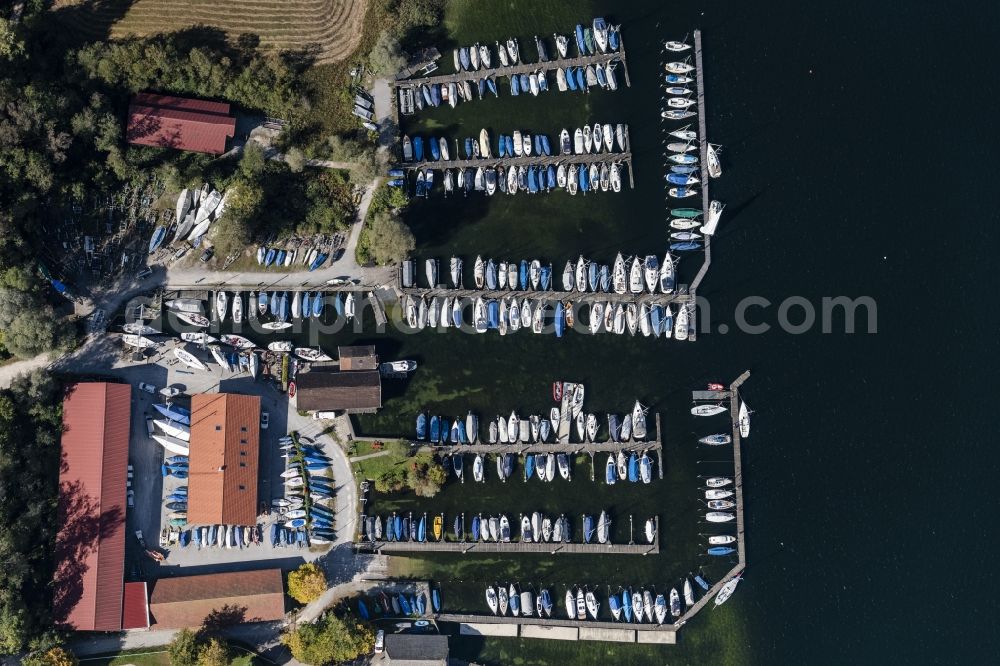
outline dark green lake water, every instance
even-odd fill
[[[564,584],[668,586],[699,566],[713,579],[729,566],[703,557],[695,477],[710,468],[693,439],[706,431],[688,415],[690,390],[752,370],[744,395],[756,413],[744,456],[748,565],[746,580],[726,607],[705,611],[680,632],[678,645],[670,648],[513,640],[455,641],[457,655],[490,663],[876,663],[981,663],[997,652],[997,632],[983,626],[996,585],[988,555],[996,544],[991,490],[998,461],[987,394],[995,371],[997,318],[991,286],[997,215],[979,174],[991,173],[997,108],[991,49],[999,26],[997,5],[814,3],[664,3],[647,0],[625,3],[455,2],[446,24],[457,44],[517,35],[532,59],[531,35],[565,32],[599,12],[622,26],[633,87],[613,93],[509,97],[425,112],[406,129],[462,137],[481,128],[555,132],[587,122],[629,122],[636,166],[636,191],[571,198],[565,194],[444,200],[438,195],[408,211],[421,256],[543,257],[559,265],[580,253],[610,261],[617,251],[662,254],[666,241],[658,87],[662,39],[679,39],[696,27],[704,30],[709,139],[724,145],[724,175],[711,189],[728,207],[714,245],[714,263],[699,293],[710,302],[709,331],[692,344],[610,336],[465,335],[454,333],[336,335],[323,343],[328,347],[354,339],[375,342],[384,358],[415,358],[422,366],[406,385],[387,385],[385,410],[359,421],[361,431],[385,435],[409,433],[419,409],[450,415],[543,412],[554,378],[586,382],[588,411],[624,410],[636,397],[663,415],[666,430],[666,478],[645,489],[592,484],[581,466],[573,483],[452,485],[431,502],[395,497],[379,506],[419,506],[421,511],[614,511],[615,515],[661,515],[665,548],[658,557],[431,557],[407,563],[412,573],[443,581],[446,607],[484,611],[483,585],[503,579],[554,586],[558,601]],[[821,297],[870,296],[877,302],[877,334],[846,334],[840,317],[827,335],[818,325],[797,336],[779,330],[778,303],[799,295],[819,309]],[[752,317],[773,327],[767,334],[736,333],[736,307],[752,295],[772,302]],[[682,278],[693,275],[698,258],[682,263]]]

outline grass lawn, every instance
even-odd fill
[[[124,651],[115,655],[97,657],[95,658],[81,659],[81,664],[88,666],[124,666],[130,664],[137,666],[170,666],[168,651],[152,652],[150,648],[140,648],[135,650]]]
[[[387,455],[374,457],[358,462],[352,463],[352,468],[356,477],[363,479],[375,479],[389,469],[403,465],[408,458],[408,444],[398,440],[386,440],[384,444],[384,451],[388,451]],[[355,444],[358,448],[356,455],[364,455],[375,452],[367,442],[359,442]]]

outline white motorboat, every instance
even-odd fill
[[[183,442],[190,442],[190,428],[170,420],[158,419],[154,419],[153,423],[167,435]]]
[[[309,361],[319,362],[332,361],[332,357],[328,355],[318,348],[308,348],[298,347],[294,349],[294,354],[300,358]]]
[[[175,348],[173,352],[176,358],[189,367],[204,371],[208,369],[202,362],[190,353],[183,349],[179,348]]]
[[[640,262],[638,257],[634,257],[631,264],[631,268],[629,274],[629,291],[634,294],[639,294],[643,292],[643,274],[642,265]]]
[[[742,572],[723,585],[716,596],[715,601],[716,606],[722,605],[724,603],[732,596],[740,581],[742,576]]]
[[[735,515],[727,512],[708,512],[705,517],[708,522],[718,523],[729,522],[735,519]]]
[[[724,487],[733,483],[732,479],[727,477],[709,477],[706,481],[706,486],[709,488],[720,488]]]
[[[694,66],[686,62],[675,62],[666,63],[664,68],[667,72],[675,74],[686,74],[694,70]]]
[[[664,43],[665,49],[669,51],[676,52],[682,52],[687,50],[691,48],[690,45],[680,41],[668,41]]]
[[[729,510],[735,507],[736,503],[730,500],[716,499],[718,500],[710,500],[706,503],[709,508],[714,510],[723,511]]]
[[[161,435],[153,434],[152,439],[161,445],[166,450],[174,454],[186,456],[190,454],[189,444],[179,439],[166,435]]]
[[[749,415],[750,413],[745,403],[741,401],[738,417],[738,420],[741,437],[746,438],[750,435],[750,422]]]
[[[696,105],[696,101],[685,97],[672,97],[667,100],[667,105],[672,108],[683,109]]]
[[[718,178],[722,172],[721,163],[718,156],[718,152],[713,144],[708,144],[707,151],[707,164],[710,177],[714,178]]]
[[[730,535],[717,535],[715,536],[710,536],[708,539],[708,543],[712,545],[724,545],[736,542],[737,537]]]
[[[717,226],[723,210],[725,206],[723,203],[713,200],[710,204],[705,223],[699,230],[706,235],[713,235]]]
[[[691,408],[691,414],[695,416],[714,416],[728,411],[728,408],[719,404],[703,404]]]
[[[220,322],[224,322],[228,308],[228,296],[226,292],[221,290],[216,294],[215,305],[215,311]]]

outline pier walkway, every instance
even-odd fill
[[[473,158],[435,161],[425,160],[418,162],[403,162],[400,167],[409,170],[440,169],[475,169],[481,167],[488,168],[522,166],[557,166],[562,163],[580,165],[600,164],[610,162],[619,162],[628,166],[627,171],[630,187],[634,189],[634,180],[631,152],[609,152],[576,154],[538,155],[506,157]],[[584,197],[587,193],[580,192]]]
[[[676,644],[676,627],[672,623],[663,625],[584,620],[572,620],[556,617],[550,618],[463,614],[457,613],[440,613],[433,617],[439,622],[452,622],[460,624],[459,633],[463,635],[480,636],[484,635],[563,640],[589,640],[611,642]]]
[[[501,66],[456,72],[451,74],[446,74],[396,81],[397,89],[418,88],[422,85],[444,85],[466,81],[477,81],[484,78],[525,74],[543,70],[547,72],[569,67],[585,67],[589,65],[603,65],[615,60],[622,62],[625,85],[630,88],[630,80],[625,52],[624,40],[620,38],[619,50],[565,58],[557,57],[546,62],[536,62],[532,63],[520,62],[505,67]],[[559,92],[557,88],[551,92]],[[493,57],[498,59],[494,52]]]
[[[698,124],[699,154],[701,174],[701,186],[702,212],[706,215],[710,207],[710,199],[709,192],[710,176],[708,170],[708,145],[703,64],[701,30],[694,30],[694,47]],[[708,271],[711,264],[711,235],[704,235],[703,263],[692,282],[690,288],[693,303],[696,297],[697,290]],[[692,305],[689,311],[689,339],[694,341],[697,336],[696,308]]]
[[[410,541],[361,541],[356,544],[358,549],[384,554],[420,552],[455,552],[464,554],[489,553],[546,554],[550,555],[563,554],[646,555],[659,553],[659,543],[656,537],[653,544],[585,543],[522,542],[431,541],[420,542]]]

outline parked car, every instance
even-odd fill
[[[374,652],[377,654],[381,654],[384,650],[384,630],[379,629],[377,633],[374,646]]]
[[[147,393],[155,395],[157,391],[156,387],[150,384],[143,382],[139,382],[139,389]]]
[[[173,259],[176,260],[181,258],[188,252],[188,247],[184,246],[177,251],[173,256]]]
[[[337,415],[335,411],[318,411],[313,413],[313,418],[316,420],[335,420]]]
[[[208,262],[214,255],[214,248],[208,248],[201,254],[200,259],[201,262]]]
[[[261,417],[260,428],[263,430],[267,430],[269,425],[269,413],[266,411],[261,411]]]
[[[136,277],[140,280],[144,279],[152,275],[153,271],[151,267],[146,267],[139,272]]]
[[[145,419],[146,424],[147,436],[152,437],[155,431],[154,428],[153,420],[151,417],[147,416]]]
[[[130,489],[127,492],[127,504],[128,508],[134,508],[135,504],[134,491]]]

